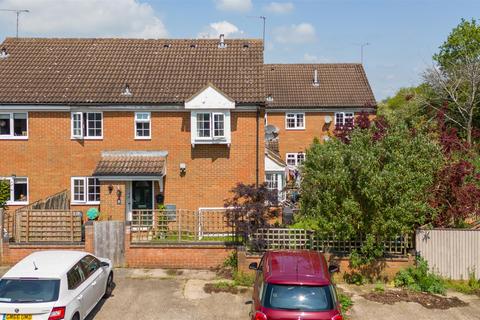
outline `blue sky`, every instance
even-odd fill
[[[422,70],[431,65],[431,57],[461,19],[480,18],[480,0],[264,0],[0,0],[0,8],[24,8],[32,10],[20,18],[20,36],[39,37],[127,37],[154,38],[168,37],[179,38],[216,37],[221,32],[230,37],[260,38],[262,33],[262,20],[250,16],[267,16],[267,27],[265,61],[269,63],[354,62],[360,62],[360,43],[372,43],[365,50],[364,64],[377,100],[392,94],[400,87],[414,85],[420,81]],[[15,14],[0,12],[0,39],[15,34]]]

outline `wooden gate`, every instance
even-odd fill
[[[124,265],[124,260],[125,244],[124,240],[125,228],[124,222],[120,221],[99,221],[94,223],[94,251],[96,256],[110,259],[115,267],[120,267]]]

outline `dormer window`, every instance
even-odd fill
[[[212,85],[208,85],[193,97],[185,102],[185,109],[191,110],[191,142],[193,146],[200,144],[223,144],[230,145],[231,141],[231,114],[230,110],[235,108],[235,102]]]

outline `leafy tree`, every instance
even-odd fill
[[[440,48],[440,52],[433,57],[438,65],[430,69],[424,74],[424,78],[431,88],[435,90],[439,98],[449,101],[449,108],[446,116],[450,122],[462,130],[468,143],[472,144],[473,140],[478,133],[478,118],[480,115],[480,25],[474,20],[468,21],[462,20],[460,24],[453,30],[446,41]]]
[[[247,184],[239,183],[231,190],[233,197],[225,201],[227,219],[235,226],[237,234],[243,235],[244,239],[261,228],[265,228],[269,227],[269,221],[277,215],[276,211],[272,209],[278,203],[278,195],[267,187],[265,183],[257,187],[253,184]],[[264,244],[260,243],[253,243],[254,249],[259,248]]]
[[[6,203],[10,196],[10,185],[8,181],[4,180],[0,180],[0,209],[4,209],[6,207]]]
[[[334,234],[340,239],[349,239],[361,237],[365,240],[362,249],[354,254],[365,264],[383,254],[382,241],[399,235],[412,232],[416,226],[421,225],[428,221],[431,214],[431,209],[428,202],[428,191],[434,181],[436,172],[442,161],[442,154],[439,145],[423,132],[413,130],[404,124],[390,124],[384,118],[376,121],[367,129],[356,128],[350,132],[348,144],[339,139],[333,139],[322,144],[316,139],[308,151],[302,171],[303,179],[301,187],[302,193],[298,226],[316,230],[321,233]]]

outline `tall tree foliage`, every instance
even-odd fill
[[[462,22],[453,30],[444,44],[440,47],[440,51],[433,57],[437,65],[426,71],[424,77],[427,84],[436,91],[440,99],[449,101],[449,109],[446,116],[449,121],[463,131],[467,142],[471,145],[478,132],[478,118],[480,115],[480,25],[475,20],[467,21],[462,19]]]
[[[347,138],[333,139],[323,144],[316,140],[308,151],[302,171],[303,176],[300,214],[298,218],[300,226],[317,230],[322,233],[333,233],[342,239],[356,238],[361,235],[366,241],[359,254],[369,259],[383,255],[382,241],[404,233],[411,233],[414,227],[426,223],[431,215],[431,209],[428,202],[428,191],[434,181],[436,172],[442,161],[442,155],[439,145],[430,139],[428,135],[420,131],[413,130],[401,123],[389,124],[385,119],[378,119],[371,125],[363,125],[363,129],[358,127],[348,133]]]

